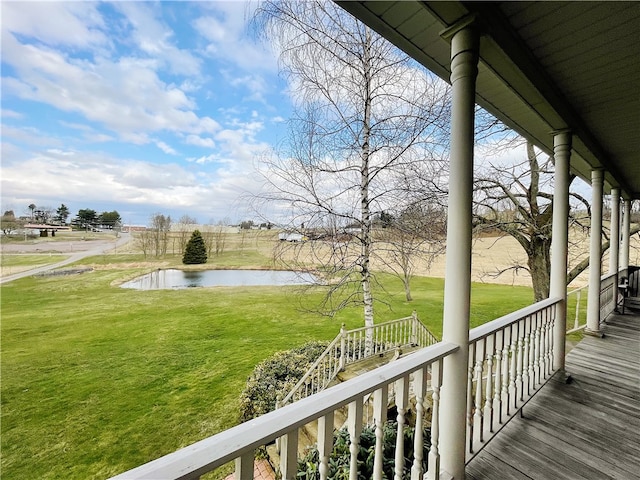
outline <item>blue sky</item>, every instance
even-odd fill
[[[277,57],[248,31],[249,3],[237,1],[192,2],[38,2],[1,1],[2,47],[2,181],[2,211],[12,209],[17,214],[27,214],[29,204],[56,209],[64,202],[74,216],[79,209],[92,208],[99,212],[117,210],[125,223],[146,224],[153,213],[169,214],[176,220],[186,213],[202,223],[253,218],[243,205],[242,193],[258,189],[255,160],[285,136],[285,120],[290,116],[291,102],[285,81],[278,76]]]

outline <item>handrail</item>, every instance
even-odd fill
[[[553,374],[553,332],[558,306],[562,305],[562,298],[549,298],[475,328],[469,332],[469,357],[467,385],[467,405],[466,460],[469,461],[535,393]]]
[[[251,471],[253,471],[253,451],[258,447],[269,443],[280,437],[290,435],[297,438],[297,429],[315,420],[321,420],[335,411],[354,402],[362,402],[363,397],[373,392],[379,392],[397,380],[409,379],[409,375],[437,364],[441,370],[441,359],[457,351],[459,347],[453,344],[441,342],[356,377],[348,382],[334,386],[322,392],[261,416],[116,476],[111,480],[150,479],[195,479],[236,458],[237,465],[250,458]],[[297,463],[294,457],[291,462]]]
[[[561,298],[549,298],[523,308],[476,327],[469,332],[469,342],[471,343],[479,340],[522,319],[524,317],[528,316],[541,310],[544,308],[557,304],[561,302]]]
[[[585,322],[580,326],[580,313],[582,302],[582,292],[585,291],[588,295],[588,284],[583,286],[567,292],[567,300],[571,296],[576,296],[575,312],[573,315],[574,320],[572,328],[569,328],[569,315],[568,304],[567,307],[567,329],[566,333],[571,334],[580,331],[586,327],[586,314],[585,317]]]
[[[325,389],[347,365],[360,361],[375,355],[380,355],[408,345],[424,347],[437,343],[437,339],[418,318],[414,311],[411,316],[377,324],[371,327],[360,327],[347,331],[343,325],[340,332],[301,378],[282,400],[276,401],[276,408],[316,393]],[[368,336],[372,341],[372,348],[368,351],[365,346]]]
[[[600,306],[600,316],[599,321],[604,322],[607,316],[609,316],[616,308],[617,304],[618,284],[617,286],[618,272],[616,272],[602,276],[600,282],[600,290],[599,292],[600,298],[599,302]]]

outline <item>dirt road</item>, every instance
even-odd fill
[[[2,253],[15,254],[69,254],[69,257],[59,262],[41,266],[13,274],[0,277],[0,284],[6,283],[15,280],[58,268],[78,261],[86,257],[98,255],[115,249],[120,248],[129,242],[131,238],[129,234],[121,234],[117,239],[114,237],[86,241],[81,238],[77,240],[68,240],[57,242],[35,242],[30,244],[26,243],[2,245]]]

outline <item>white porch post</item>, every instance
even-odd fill
[[[628,277],[629,257],[630,224],[631,208],[631,201],[628,199],[624,199],[623,225],[622,228],[622,249],[620,263],[620,269],[627,270],[627,275]]]
[[[466,19],[443,32],[443,37],[451,40],[451,73],[452,95],[451,148],[449,187],[443,327],[443,341],[455,343],[461,349],[444,359],[443,384],[441,392],[440,431],[441,470],[455,479],[465,479],[465,452],[468,357],[471,263],[474,124],[475,86],[478,68],[479,35],[474,26],[472,19]]]
[[[592,172],[592,195],[591,218],[589,278],[589,282],[587,308],[587,325],[585,329],[586,334],[601,336],[600,325],[600,298],[601,276],[601,243],[602,221],[603,187],[603,171],[595,168]]]
[[[609,262],[609,274],[614,274],[618,272],[619,268],[619,255],[620,233],[620,218],[619,214],[620,210],[620,190],[617,188],[612,188],[611,193],[611,207],[610,230],[610,246],[609,251],[610,255]]]
[[[563,371],[565,358],[565,345],[567,306],[566,307],[567,288],[568,223],[569,209],[570,160],[572,137],[569,131],[554,132],[555,181],[554,186],[552,230],[550,292],[550,296],[554,298],[560,297],[562,301],[557,309],[553,337],[554,367]]]

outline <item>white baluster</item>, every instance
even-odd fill
[[[416,415],[414,441],[414,459],[411,471],[411,480],[422,480],[423,474],[423,469],[422,465],[423,461],[424,425],[425,406],[424,405],[427,382],[426,370],[424,368],[414,372],[413,378],[413,387],[416,400]]]
[[[482,400],[483,390],[482,378],[485,343],[483,339],[476,342],[475,355],[474,378],[475,376],[475,394],[473,420],[474,436],[473,441],[474,447],[474,451],[478,450],[483,439],[483,404]]]
[[[509,380],[509,408],[514,407],[512,408],[517,409],[517,401],[516,378],[516,373],[517,343],[518,339],[517,334],[517,328],[515,324],[511,326],[511,334],[510,357]]]
[[[541,328],[542,324],[541,321],[540,314],[537,314],[535,318],[536,324],[535,323],[534,340],[534,362],[533,367],[534,373],[533,386],[535,390],[541,381]]]
[[[492,431],[494,431],[498,428],[498,424],[502,422],[502,376],[503,350],[504,334],[502,330],[496,333],[495,342],[495,381],[493,403],[493,412]]]
[[[576,307],[574,323],[574,329],[577,329],[579,326],[579,315],[581,296],[581,291],[583,290],[579,289],[577,293],[576,303]]]
[[[529,335],[526,337],[529,341],[529,351],[527,364],[529,381],[529,395],[533,395],[536,386],[535,383],[535,371],[534,367],[536,354],[535,349],[536,342],[535,341],[535,332],[538,327],[538,323],[540,322],[540,316],[537,312],[531,319],[531,324],[529,330]]]
[[[554,344],[553,332],[555,323],[555,317],[557,305],[545,309],[546,327],[547,332],[546,334],[548,343],[547,350],[547,359],[546,357],[547,370],[545,378],[553,372],[554,368],[553,360]]]
[[[531,329],[531,319],[528,315],[521,323],[523,330],[522,334],[524,337],[523,354],[522,393],[521,400],[523,400],[529,396],[530,392],[529,393],[530,380],[532,371],[529,370],[529,362],[531,354],[531,347],[532,347],[530,335]]]
[[[332,411],[318,419],[318,437],[317,442],[319,454],[319,466],[320,480],[326,480],[329,475],[329,460],[333,445],[333,434],[334,412]]]
[[[440,420],[439,416],[440,404],[440,390],[442,383],[442,372],[443,362],[440,360],[431,364],[431,375],[432,401],[431,441],[431,445],[428,458],[428,469],[427,476],[428,480],[438,480],[440,477],[440,463],[439,440],[439,434]]]
[[[387,416],[388,398],[388,391],[386,386],[379,389],[374,392],[374,410],[375,432],[376,441],[375,450],[373,476],[373,480],[382,480],[383,476],[383,426],[386,421]]]
[[[517,337],[517,355],[516,388],[516,401],[514,405],[515,409],[519,405],[523,398],[523,353],[524,341],[523,343],[524,330],[523,326],[521,322],[518,322],[514,325],[517,325],[518,332]]]
[[[280,468],[283,480],[295,480],[297,473],[297,460],[298,438],[298,430],[296,429],[288,433],[281,437]]]
[[[510,359],[509,355],[511,342],[511,331],[510,327],[506,327],[503,331],[504,339],[503,352],[502,359],[503,357],[502,374],[502,402],[501,417],[500,421],[501,423],[505,420],[505,416],[508,416],[510,412],[510,394],[509,396],[510,388]]]
[[[347,359],[346,354],[346,324],[342,323],[340,334],[340,349],[339,370],[341,371],[345,369]]]
[[[472,453],[473,451],[473,384],[476,343],[469,345],[469,357],[467,385],[467,404],[466,417],[467,428],[466,437],[467,443],[466,450],[466,454]]]
[[[493,362],[495,346],[495,335],[491,335],[485,339],[486,357],[486,380],[485,399],[483,415],[483,435],[486,431],[488,433],[493,431],[493,419],[494,415],[493,408],[493,401],[494,397],[493,386]],[[483,436],[480,440],[483,441],[487,436]]]
[[[409,377],[406,376],[399,379],[395,382],[395,399],[397,410],[397,432],[395,458],[394,480],[402,480],[402,476],[404,467],[404,436],[405,416],[408,403],[409,383]]]
[[[235,467],[234,480],[253,480],[254,466],[254,452],[250,452],[245,454],[240,457],[236,458],[235,463]]]
[[[359,398],[349,404],[347,428],[349,433],[350,441],[350,480],[358,480],[358,463],[357,459],[359,451],[360,436],[362,431],[363,419],[363,403],[362,398]]]

